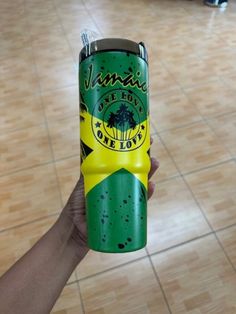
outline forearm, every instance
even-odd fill
[[[36,243],[34,247],[15,264],[0,280],[0,305],[1,313],[22,314],[44,314],[49,313],[71,274],[80,261],[86,253],[83,249],[79,251],[78,245],[73,241],[72,236],[74,227],[70,220],[62,216],[44,236]]]

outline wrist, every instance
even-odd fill
[[[60,241],[62,247],[67,247],[67,249],[69,253],[76,261],[78,263],[82,260],[87,253],[89,249],[84,245],[80,245],[78,240],[79,236],[79,231],[75,225],[71,217],[70,217],[66,214],[63,211],[54,225],[57,231],[58,237]]]

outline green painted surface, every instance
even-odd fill
[[[149,159],[145,157],[149,148],[150,142],[147,120],[149,114],[148,93],[148,78],[146,61],[131,53],[111,51],[96,53],[84,60],[80,65],[79,71],[80,93],[80,121],[82,148],[82,164],[81,169],[86,179],[86,173],[89,169],[88,156],[99,156],[98,160],[104,165],[106,164],[106,172],[111,174],[92,188],[86,195],[86,203],[88,234],[88,244],[91,249],[103,252],[129,252],[142,248],[146,245],[147,221],[146,213],[147,201],[147,190],[141,181],[126,169],[121,169],[112,174],[112,165],[118,162],[114,156],[110,158],[110,152],[122,150],[124,155],[117,157],[120,165],[124,157],[124,164],[127,164],[128,147],[132,144],[133,156],[130,160],[134,171],[145,173],[149,167]],[[88,112],[91,116],[91,130],[84,126],[88,118]],[[99,162],[94,176],[99,177]],[[107,152],[101,153],[100,147],[107,147]],[[144,156],[142,164],[140,156]],[[108,141],[109,145],[104,142]]]
[[[148,111],[143,109],[137,102],[144,104],[147,110],[148,106],[147,87],[148,82],[147,71],[147,65],[144,60],[131,53],[119,52],[102,52],[97,54],[96,54],[89,57],[82,62],[80,66],[80,76],[79,74],[80,85],[81,105],[86,104],[88,112],[100,119],[104,119],[104,113],[106,110],[106,96],[111,97],[110,93],[112,89],[116,91],[120,89],[128,91],[130,98],[135,94],[130,103],[136,103],[134,114],[136,117],[138,111],[139,122],[146,120]],[[122,93],[120,92],[117,96],[116,111],[119,111],[119,104],[122,104]],[[125,86],[128,81],[135,84]],[[99,113],[99,105],[104,107]],[[105,116],[106,122],[108,121],[109,115]],[[100,84],[98,83],[105,80],[104,84]],[[117,129],[122,127],[117,124]],[[125,103],[127,101],[127,97],[124,100]],[[112,85],[113,81],[116,83]],[[106,82],[110,82],[107,85]]]
[[[127,252],[136,250],[145,246],[146,242],[147,217],[146,213],[147,199],[147,193],[145,188],[139,180],[135,176],[124,169],[121,169],[111,175],[93,188],[86,196],[87,213],[88,233],[88,241],[89,247],[97,251],[110,252]]]

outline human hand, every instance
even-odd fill
[[[84,255],[88,252],[89,248],[87,246],[87,232],[86,217],[85,208],[84,185],[84,179],[82,173],[80,178],[68,200],[68,201],[63,211],[62,215],[64,215],[71,220],[75,228],[72,234],[73,240],[81,250],[80,254]],[[153,175],[159,167],[159,163],[156,159],[152,157],[151,160],[151,166],[150,171],[148,177],[149,181],[148,182],[148,199],[151,197],[155,189],[155,184],[150,180]],[[151,142],[152,144],[152,139]]]

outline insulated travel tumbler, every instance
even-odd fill
[[[147,53],[143,44],[124,39],[108,38],[94,41],[84,47],[80,53],[79,76],[80,102],[81,167],[82,173],[84,177],[88,239],[88,245],[91,249],[102,252],[128,252],[140,249],[146,245],[147,231],[147,196],[148,174],[150,167],[150,160],[149,156],[150,142],[148,93],[148,74]]]

